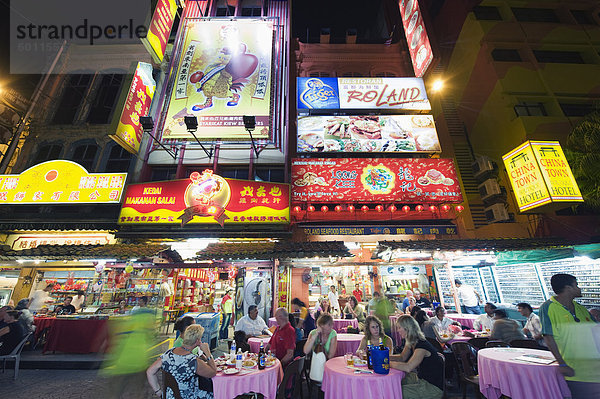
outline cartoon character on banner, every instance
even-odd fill
[[[187,187],[184,196],[184,201],[187,207],[178,218],[183,226],[192,220],[195,216],[204,217],[211,217],[223,227],[225,220],[230,219],[225,213],[225,209],[229,202],[231,197],[231,190],[229,185],[225,179],[213,173],[213,171],[206,169],[201,174],[198,172],[193,172],[190,176],[191,181]]]
[[[241,98],[240,93],[244,87],[249,82],[249,78],[256,71],[258,64],[258,59],[255,55],[246,53],[248,47],[243,43],[239,43],[238,47],[223,47],[218,50],[214,57],[213,61],[202,71],[198,70],[191,74],[189,80],[191,84],[195,85],[196,91],[203,94],[205,98],[205,103],[194,105],[191,109],[196,112],[212,107],[214,98],[228,99],[227,106],[237,106]],[[239,33],[236,27],[229,25],[221,28],[220,34],[222,41],[226,43],[234,40]]]
[[[211,271],[208,271],[208,280],[210,284],[214,283],[216,280],[216,274],[213,270],[209,270]]]

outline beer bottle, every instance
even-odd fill
[[[367,365],[369,369],[373,369],[373,364],[372,360],[371,351],[372,346],[370,344],[368,345],[367,346]]]
[[[266,356],[263,344],[263,342],[261,339],[260,348],[258,354],[258,369],[261,370],[265,369],[266,360]]]
[[[380,336],[379,342],[380,340],[379,345],[379,349],[381,350],[385,350],[386,346],[385,348],[382,338]]]

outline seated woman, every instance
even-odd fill
[[[391,355],[393,352],[393,341],[391,337],[385,335],[382,323],[376,316],[371,315],[366,317],[364,331],[365,335],[362,339],[360,343],[359,347],[357,351],[365,351],[368,345],[380,346],[380,339],[389,350]]]
[[[211,399],[214,397],[212,392],[208,392],[200,389],[198,382],[198,376],[204,377],[209,379],[215,376],[217,369],[209,347],[207,343],[202,343],[201,339],[205,329],[199,325],[190,325],[185,331],[182,347],[169,349],[162,355],[147,369],[146,373],[148,381],[156,395],[162,398],[162,392],[156,374],[161,368],[172,375],[176,381],[182,398],[206,398]],[[194,355],[192,351],[197,347],[204,353],[200,358]],[[174,395],[171,389],[167,387],[166,394],[166,399],[173,399]]]
[[[177,331],[177,338],[174,342],[173,347],[182,347],[184,333],[187,327],[195,323],[195,319],[190,316],[186,316],[177,320],[174,325],[174,330]]]
[[[288,314],[288,319],[290,323],[291,326],[295,329],[296,337],[296,343],[304,338],[304,334],[302,330],[297,327],[296,317],[291,313]]]
[[[437,399],[442,397],[443,382],[443,363],[435,348],[427,341],[422,333],[416,320],[409,315],[401,315],[397,321],[397,328],[401,336],[406,342],[402,354],[393,356],[390,360],[390,367],[407,373],[404,377],[402,383],[402,397],[405,399],[418,399],[425,398]],[[418,369],[416,373],[412,372]]]
[[[234,336],[233,338],[236,345],[236,348],[240,348],[243,352],[250,352],[250,347],[248,343],[248,338],[245,332],[241,330],[239,330],[234,332]]]
[[[28,310],[29,304],[29,300],[30,299],[26,298],[19,301],[15,309],[16,310],[21,312],[19,319],[19,323],[23,326],[25,333],[33,332],[35,329],[35,325],[33,324],[34,320],[32,313]]]
[[[0,329],[0,355],[6,355],[11,353],[23,339],[28,332],[25,331],[21,323],[18,321],[21,314],[21,311],[11,310],[4,311],[4,318],[5,326]]]
[[[315,320],[310,313],[307,308],[305,303],[298,298],[293,298],[291,302],[293,312],[299,312],[299,321],[297,325],[298,328],[304,331],[304,337],[308,337],[308,335],[311,331],[315,329]]]
[[[331,312],[331,308],[328,297],[323,297],[319,299],[319,301],[318,305],[315,309],[315,320],[318,320],[321,315],[324,314],[330,314]]]
[[[362,305],[359,304],[357,300],[354,296],[350,296],[344,308],[343,312],[346,319],[357,319],[361,331],[364,327],[365,317],[365,311]]]
[[[409,305],[406,308],[404,312],[406,314],[412,315],[411,313],[413,308],[416,306],[416,300],[413,296],[408,298]]]
[[[317,320],[317,328],[310,333],[304,346],[304,354],[312,353],[310,379],[317,381],[322,381],[324,364],[326,360],[334,357],[337,349],[337,334],[333,327],[333,317],[328,314],[322,314]],[[313,369],[318,365],[319,372],[315,373]]]

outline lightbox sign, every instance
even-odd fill
[[[128,186],[119,218],[118,224],[179,224],[184,225],[190,223],[223,224],[282,224],[289,223],[289,184],[226,179],[207,170],[202,173],[195,172],[187,179],[169,181],[134,184]]]
[[[387,109],[430,111],[431,106],[426,93],[424,83],[421,78],[316,78],[297,78],[298,109]]]
[[[292,183],[292,201],[307,202],[375,202],[390,201],[410,203],[462,203],[462,196],[454,164],[451,159],[427,159],[405,158],[401,159],[373,158],[322,158],[300,159],[292,159],[291,179]]]
[[[560,145],[558,141],[527,141],[502,157],[520,210],[525,211],[553,202],[583,202],[583,198]]]
[[[15,250],[22,250],[35,248],[41,245],[102,245],[113,244],[115,240],[113,234],[105,233],[83,234],[75,234],[63,233],[61,234],[19,234],[9,235],[6,240],[6,245],[8,245]]]
[[[426,30],[424,20],[420,9],[418,0],[402,0],[400,3],[400,12],[410,55],[412,61],[414,72],[416,77],[421,77],[425,74],[433,59],[433,54],[430,41]]]
[[[152,57],[153,61],[158,64],[162,62],[166,49],[176,13],[178,8],[176,0],[158,0],[151,20],[149,26],[147,35],[141,39],[142,42]]]
[[[433,226],[425,225],[423,226],[405,226],[401,227],[385,226],[374,226],[364,227],[360,226],[344,227],[306,227],[302,229],[306,235],[372,235],[376,234],[395,235],[453,235],[457,234],[457,230],[456,226]]]
[[[298,117],[298,129],[297,152],[382,152],[429,153],[442,152],[432,115],[392,115],[330,116],[302,115]]]
[[[192,139],[184,122],[185,116],[197,116],[198,128],[195,134],[201,140],[211,140],[215,139],[232,140],[249,139],[248,133],[245,129],[242,116],[253,115],[256,119],[256,128],[253,133],[254,139],[270,139],[271,71],[273,44],[273,20],[239,19],[235,21],[219,19],[206,20],[196,19],[185,19],[183,46],[174,75],[162,138],[167,139]]]
[[[128,173],[99,173],[91,174],[83,167],[75,162],[64,160],[54,160],[35,165],[18,175],[0,175],[0,204],[69,204],[92,203],[119,203],[126,179]]]
[[[152,75],[152,66],[147,63],[139,62],[136,67],[123,105],[123,109],[116,124],[115,133],[109,136],[129,152],[135,154],[139,152],[141,142],[143,134],[143,128],[140,123],[140,117],[148,115],[151,105],[156,86],[155,82]]]

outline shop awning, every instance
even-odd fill
[[[542,249],[566,247],[570,247],[575,244],[562,238],[542,238],[520,239],[450,239],[395,241],[380,241],[376,253],[389,249],[424,250],[437,250],[446,251],[461,250],[490,251],[508,251],[523,250]]]
[[[113,244],[111,245],[42,245],[34,248],[17,251],[13,250],[6,246],[0,249],[0,260],[6,261],[24,259],[55,260],[108,259],[126,260],[133,259],[151,259],[160,254],[173,263],[183,262],[181,256],[175,251],[171,250],[169,246],[165,245],[145,244]]]
[[[197,253],[197,260],[228,260],[251,259],[284,259],[334,256],[339,257],[351,257],[352,255],[342,241],[327,241],[299,242],[279,241],[281,242],[259,243],[217,243],[211,244],[205,249]]]

